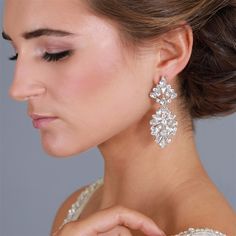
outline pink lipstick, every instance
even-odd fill
[[[34,114],[29,116],[32,118],[32,121],[34,128],[39,129],[45,127],[51,122],[57,119],[57,117],[52,117],[40,115],[36,115]]]

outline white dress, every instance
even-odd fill
[[[89,200],[94,192],[103,184],[103,178],[99,178],[98,180],[86,187],[84,191],[81,192],[76,201],[71,207],[68,212],[68,214],[63,223],[60,227],[59,229],[61,229],[65,224],[69,222],[78,220],[79,217],[86,204]],[[187,230],[178,234],[173,236],[226,236],[226,234],[219,232],[219,231],[207,228],[188,228]]]

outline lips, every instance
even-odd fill
[[[34,127],[35,128],[39,129],[45,127],[50,123],[55,120],[59,118],[58,117],[52,116],[41,115],[35,114],[32,114],[28,115],[32,118],[32,122]]]

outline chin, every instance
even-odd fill
[[[47,154],[48,155],[52,157],[64,158],[68,158],[74,155],[73,153],[66,152],[62,152],[58,150],[50,149],[44,147],[44,150]]]
[[[58,133],[52,132],[42,132],[41,135],[41,143],[44,150],[49,156],[67,158],[65,157],[70,157],[81,154],[82,153],[89,150],[89,149],[97,146],[101,143],[105,141],[106,139],[105,140],[100,137],[93,137],[91,138],[90,136],[81,138],[73,135],[69,136],[67,132],[66,136],[63,132]]]
[[[50,156],[55,157],[59,157],[63,158],[70,157],[81,154],[83,152],[88,150],[86,149],[73,149],[65,148],[65,146],[61,147],[55,146],[57,147],[53,146],[54,147],[47,145],[43,145],[43,148],[46,153]]]
[[[74,146],[65,142],[55,142],[55,139],[54,142],[49,142],[43,139],[42,142],[42,146],[45,152],[50,156],[55,157],[59,157],[63,158],[70,157],[81,154],[82,153],[88,150],[92,146],[86,146],[78,145],[78,141]]]
[[[81,154],[83,152],[87,150],[81,151],[77,150],[77,151],[68,150],[57,148],[52,148],[54,149],[46,147],[43,146],[44,151],[50,156],[55,157],[63,158],[70,157]]]

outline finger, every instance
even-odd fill
[[[125,227],[121,226],[118,226],[116,227],[111,230],[104,233],[100,233],[96,235],[98,236],[112,236],[117,235],[128,236],[132,236],[131,232]]]
[[[80,222],[73,221],[68,223],[61,229],[54,233],[52,236],[93,236],[112,236],[117,235],[128,236],[132,236],[132,235],[128,228],[119,225],[114,227],[112,229],[102,233],[98,233],[94,232],[93,233],[89,232],[90,233],[86,232],[86,227],[85,229],[83,225],[82,227]]]
[[[155,222],[146,216],[136,211],[122,207],[123,206],[117,206],[105,209],[104,209],[79,222],[80,227],[86,235],[95,235],[99,233],[103,233],[107,231],[112,230],[115,226],[119,225],[123,225],[129,228],[134,230],[138,230],[142,231],[145,235],[150,236],[165,236],[164,232],[155,224]]]

